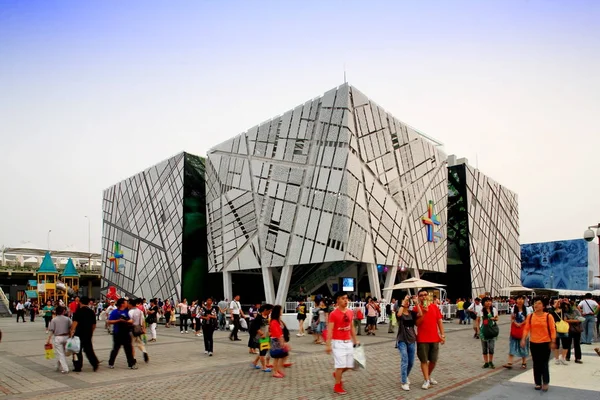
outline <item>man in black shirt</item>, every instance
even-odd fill
[[[93,368],[94,372],[97,371],[99,365],[99,361],[94,352],[92,341],[93,333],[96,327],[96,316],[93,310],[89,306],[90,299],[84,296],[80,300],[81,307],[73,314],[73,323],[71,327],[70,337],[78,336],[80,340],[81,345],[79,353],[75,354],[75,357],[73,361],[74,367],[74,372],[79,372],[82,370],[83,362],[83,352],[85,352],[87,358]]]

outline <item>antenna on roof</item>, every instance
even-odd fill
[[[344,83],[347,83],[346,75],[346,71],[345,62],[344,64],[343,70],[344,78]]]

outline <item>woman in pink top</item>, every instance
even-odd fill
[[[282,362],[288,355],[288,348],[285,343],[282,326],[280,320],[282,309],[281,305],[275,305],[271,313],[271,320],[269,325],[270,343],[270,356],[274,359],[273,363],[272,376],[276,378],[283,378],[285,375],[282,370],[283,370]]]

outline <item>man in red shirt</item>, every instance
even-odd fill
[[[428,290],[422,288],[418,293],[418,304],[413,308],[418,314],[416,324],[418,328],[417,335],[417,354],[421,364],[421,368],[424,378],[422,389],[427,389],[432,385],[438,384],[431,376],[437,362],[439,351],[439,343],[445,344],[445,337],[442,319],[442,315],[437,305],[433,303],[429,305],[427,300],[428,294]]]
[[[359,344],[353,324],[353,311],[348,309],[348,295],[344,292],[338,292],[334,298],[337,308],[329,314],[326,347],[327,355],[333,352],[335,367],[334,375],[335,379],[334,393],[341,394],[347,394],[342,385],[342,374],[346,371],[354,367],[354,346]]]
[[[71,318],[80,307],[80,298],[77,296],[69,305],[69,309]]]

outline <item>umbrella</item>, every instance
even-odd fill
[[[506,287],[500,289],[500,291],[517,292],[531,292],[534,290],[523,286],[519,284],[513,284]]]
[[[422,279],[416,278],[409,278],[398,284],[397,284],[390,288],[384,288],[383,290],[410,289],[430,287],[443,287],[446,285],[430,282]]]

